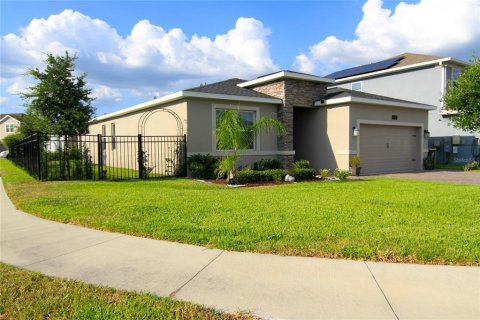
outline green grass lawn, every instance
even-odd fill
[[[436,164],[435,167],[435,169],[444,169],[459,170],[463,171],[464,169],[464,165],[450,164]],[[471,172],[480,172],[480,169],[476,170],[471,170]]]
[[[265,187],[233,189],[189,180],[172,178],[160,180],[109,182],[101,181],[37,182],[8,161],[1,161],[1,170],[8,193],[20,209],[49,219],[129,234],[231,250],[293,255],[393,261],[480,265],[480,186],[382,178],[355,180],[344,182],[309,182]]]
[[[213,310],[194,304],[156,296],[146,293],[138,293],[85,284],[80,282],[48,277],[37,273],[16,268],[0,263],[0,319],[109,319],[148,319],[195,320],[199,319],[210,320],[219,319],[241,320],[254,319],[254,317],[246,314],[222,314]]]
[[[445,164],[436,164],[435,167],[437,169],[447,169],[458,170],[462,170],[463,172],[463,165]]]

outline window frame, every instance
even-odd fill
[[[260,113],[260,108],[258,107],[240,105],[234,106],[232,105],[214,104],[212,106],[212,152],[216,152],[220,153],[229,151],[230,150],[217,149],[217,140],[216,136],[217,126],[217,110],[222,109],[224,110],[229,109],[236,109],[242,112],[253,112],[254,118],[253,123],[255,123],[259,117]],[[256,134],[253,140],[253,149],[245,149],[245,151],[254,152],[260,150],[260,141],[259,134]]]
[[[363,86],[363,85],[362,81],[359,81],[351,83],[351,90],[354,91],[358,91],[362,92]],[[354,89],[354,85],[359,85],[359,89]]]
[[[8,122],[10,123],[5,123],[5,132],[8,133],[15,133],[17,131],[17,127],[19,127],[14,123]]]

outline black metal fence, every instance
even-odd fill
[[[105,136],[99,135],[49,136],[34,134],[24,139],[10,148],[9,158],[18,165],[24,168],[32,175],[41,180],[82,180],[86,179],[97,180],[113,180],[142,179],[171,176],[186,176],[186,136]]]

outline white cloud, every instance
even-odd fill
[[[308,53],[302,53],[297,56],[294,64],[297,69],[304,72],[316,72],[322,74],[332,72],[347,66],[362,64],[376,61],[405,52],[444,55],[455,53],[470,54],[474,49],[478,51],[480,42],[480,0],[463,0],[459,1],[445,0],[422,0],[416,4],[399,3],[393,11],[383,8],[383,0],[368,0],[363,7],[363,17],[355,31],[356,39],[349,41],[330,36],[310,47]]]
[[[26,87],[25,72],[28,67],[43,67],[42,61],[46,52],[62,54],[67,50],[78,55],[77,67],[79,71],[88,73],[87,80],[97,100],[95,104],[119,102],[127,95],[135,96],[140,95],[146,99],[204,82],[210,82],[229,77],[240,77],[249,78],[278,69],[271,59],[268,38],[271,32],[263,23],[252,18],[239,18],[234,28],[213,38],[196,35],[189,37],[180,29],[165,30],[147,20],[143,20],[134,25],[129,35],[125,37],[120,36],[115,29],[102,20],[92,18],[72,10],[65,10],[59,14],[50,16],[46,19],[34,19],[17,34],[6,34],[1,38],[2,70],[2,82],[7,85],[9,94],[17,93]]]
[[[0,96],[0,105],[3,105],[7,103],[8,99],[6,97]]]
[[[121,102],[122,100],[122,96],[121,91],[102,84],[97,85],[93,86],[92,94],[93,98],[97,99],[98,100],[111,100],[114,102]]]

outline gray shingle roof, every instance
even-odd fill
[[[246,80],[236,78],[226,80],[197,87],[184,90],[185,91],[198,92],[216,94],[232,95],[241,96],[261,98],[276,98],[269,95],[264,94],[250,89],[237,86],[238,83],[246,82]]]
[[[331,99],[338,98],[351,97],[355,97],[369,99],[381,100],[385,101],[394,102],[411,103],[420,105],[424,105],[426,104],[399,99],[378,95],[365,92],[351,90],[337,87],[338,88],[331,88],[327,89],[327,94],[325,97],[326,100]]]
[[[24,115],[23,113],[9,113],[7,114],[0,114],[0,119],[2,119],[6,116],[8,115],[16,119],[16,120],[21,121]]]

